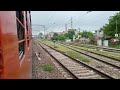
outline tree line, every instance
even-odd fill
[[[52,40],[54,40],[58,41],[56,40],[61,41],[66,41],[64,40],[69,39],[73,40],[73,36],[75,36],[75,39],[79,37],[77,36],[88,38],[92,38],[94,34],[92,32],[88,31],[86,31],[80,32],[75,35],[75,31],[73,30],[72,30],[68,31],[68,32],[64,34],[60,34],[54,33],[52,38],[50,39]]]

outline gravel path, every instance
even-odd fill
[[[61,73],[55,66],[51,60],[51,57],[39,46],[36,42],[35,44],[33,40],[32,49],[33,49],[32,52],[33,50],[32,61],[32,79],[65,79],[65,78]],[[52,65],[54,69],[50,72],[46,71],[45,71],[39,66],[44,64],[48,64]],[[37,51],[38,56],[37,58],[36,53]],[[39,56],[39,60],[38,58]]]

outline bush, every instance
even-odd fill
[[[50,72],[54,70],[54,67],[52,65],[48,64],[44,64],[39,66],[44,70],[45,71],[46,71]]]

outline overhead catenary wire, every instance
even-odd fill
[[[51,20],[54,16],[55,15],[51,16],[49,20]],[[82,16],[83,16],[89,12],[87,12],[81,15]],[[69,21],[71,20],[67,20],[67,22],[67,24],[70,24],[70,22],[68,22]],[[65,24],[60,24],[63,25]],[[50,25],[49,27],[51,27]],[[79,17],[80,17],[80,16],[79,15]],[[75,23],[75,20],[74,21]],[[49,21],[48,20],[48,22],[49,22]],[[71,27],[72,29],[72,26]]]
[[[72,23],[71,22],[68,22],[68,21],[70,21],[70,19],[69,20],[67,20],[67,22],[65,22],[65,24],[71,24],[71,28],[72,28]],[[89,11],[85,12],[82,16],[89,12]],[[49,20],[52,19],[53,16],[51,16],[51,18]],[[64,25],[64,24],[59,24],[59,25]],[[54,14],[54,15],[56,15]],[[72,21],[72,20],[71,21]]]
[[[76,18],[72,16],[73,17],[73,21],[74,23],[73,23],[75,26],[74,27],[76,28],[76,27],[80,27],[82,29],[81,26],[83,26],[83,24],[86,25],[92,26],[97,28],[99,24],[99,23],[94,23],[99,21],[99,18],[98,15],[96,15],[94,17],[87,17],[87,19],[80,20],[81,18],[83,18],[84,15],[86,17],[87,14],[89,13],[86,11],[85,13],[82,14],[82,15],[79,15],[79,17]],[[55,14],[56,12],[54,12],[54,14],[49,18],[47,23],[51,22],[50,24],[46,24],[47,27],[49,32],[50,31],[50,29],[53,30],[53,28],[59,28],[59,27],[57,27],[58,25],[62,27],[65,27],[65,24],[68,24],[68,28],[70,27],[70,17],[64,21],[66,21],[65,23],[64,22],[62,24],[59,24],[58,23],[56,24],[55,20],[53,21],[53,17],[55,17]],[[104,17],[105,16],[105,14],[103,14],[101,15],[103,17],[102,20],[103,18],[105,19]],[[86,20],[82,23],[83,20]],[[98,19],[95,19],[95,18],[98,18]],[[108,18],[106,18],[107,20]],[[76,25],[76,23],[78,24]],[[48,26],[48,25],[50,25]],[[79,25],[77,26],[77,25]],[[86,26],[86,27],[88,27]],[[89,16],[89,15],[88,15]],[[52,21],[52,22],[51,22]],[[103,22],[104,23],[104,22]],[[64,30],[65,30],[65,29]]]

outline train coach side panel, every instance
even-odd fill
[[[20,78],[20,62],[18,58],[19,57],[18,54],[18,44],[17,35],[16,20],[15,11],[0,11],[0,22],[1,38],[1,42],[3,59],[3,77],[1,78],[7,78],[5,79],[9,78],[7,79],[11,78],[10,79]]]

